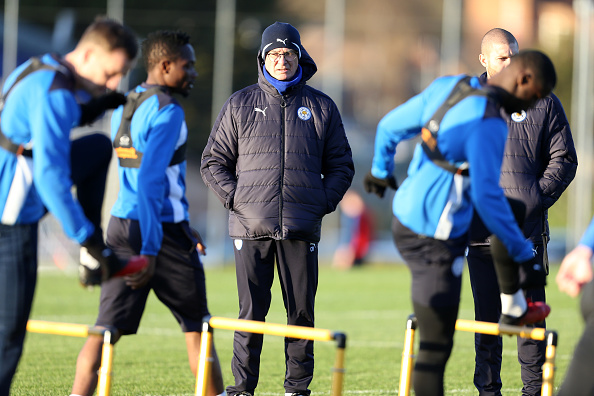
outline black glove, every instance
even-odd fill
[[[89,101],[80,105],[81,109],[81,114],[79,126],[87,125],[92,123],[108,109],[114,109],[126,103],[126,96],[118,92],[109,92],[109,93],[93,98]]]
[[[107,280],[111,275],[111,274],[116,272],[123,266],[120,262],[113,251],[105,245],[100,231],[95,231],[95,233],[82,243],[81,246],[85,247],[93,258],[99,262],[102,276],[102,280]]]
[[[527,289],[540,288],[546,286],[546,279],[547,275],[546,270],[542,264],[537,261],[535,257],[531,259],[520,263],[519,262],[520,284],[521,288],[525,290]]]
[[[389,187],[395,190],[398,188],[396,180],[393,175],[391,175],[384,179],[380,179],[375,177],[369,172],[365,177],[363,182],[366,193],[375,193],[378,197],[383,198],[386,188]]]

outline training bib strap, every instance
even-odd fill
[[[421,145],[426,155],[433,163],[449,172],[465,176],[469,175],[468,163],[464,163],[458,166],[452,163],[445,158],[437,146],[437,137],[442,119],[451,108],[465,98],[472,95],[489,97],[489,93],[482,89],[471,87],[470,82],[471,76],[466,76],[458,81],[456,85],[444,103],[438,109],[429,120],[422,128],[422,141]]]
[[[143,102],[152,96],[161,92],[165,92],[167,88],[162,86],[156,86],[148,89],[142,92],[138,92],[134,91],[129,93],[127,97],[127,101],[123,108],[122,119],[113,143],[114,148],[118,157],[120,166],[130,168],[139,168],[142,161],[143,153],[136,150],[133,145],[130,128],[132,118],[135,112]],[[175,151],[169,165],[170,166],[176,165],[186,160],[186,142]]]
[[[3,109],[5,101],[9,94],[18,83],[27,76],[32,73],[39,70],[52,70],[62,74],[69,78],[73,81],[73,77],[69,70],[64,65],[56,66],[43,63],[39,57],[32,57],[30,60],[30,64],[18,75],[15,81],[1,98],[0,101],[0,115]],[[0,147],[16,155],[22,155],[28,157],[32,157],[32,148],[26,148],[21,144],[15,144],[0,130]],[[56,60],[58,59],[54,56]]]

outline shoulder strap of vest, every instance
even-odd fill
[[[131,91],[127,97],[127,101],[123,108],[122,119],[117,133],[113,142],[113,146],[119,159],[120,167],[139,168],[142,160],[143,153],[136,150],[133,146],[130,129],[131,120],[135,112],[143,102],[153,95],[164,92],[165,88],[160,86],[156,86],[148,89],[142,92]],[[175,151],[169,166],[173,166],[186,160],[186,142]]]
[[[485,90],[475,88],[470,85],[471,76],[466,76],[458,81],[448,97],[445,101],[437,110],[422,129],[422,141],[421,145],[425,153],[429,158],[433,162],[440,167],[452,173],[466,176],[470,175],[467,162],[457,167],[445,158],[437,146],[437,136],[441,122],[446,113],[455,105],[465,98],[472,95],[485,96],[490,96]]]
[[[14,82],[0,98],[0,115],[3,109],[4,104],[9,94],[18,83],[33,72],[44,69],[49,70],[53,70],[62,74],[67,75],[60,66],[55,66],[43,63],[39,57],[32,57],[29,64],[17,77]],[[0,129],[0,146],[6,150],[17,155],[23,155],[28,157],[32,157],[32,149],[30,148],[25,149],[22,144],[16,144],[10,141]]]

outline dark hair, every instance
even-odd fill
[[[512,62],[520,62],[534,73],[535,81],[542,87],[544,95],[548,95],[554,88],[557,82],[557,77],[554,65],[548,56],[537,50],[525,50],[520,52],[512,58]]]
[[[165,59],[175,61],[181,56],[182,48],[190,42],[190,36],[184,32],[180,31],[175,31],[159,30],[148,35],[146,39],[142,43],[142,58],[147,71],[151,70],[156,65],[162,60]]]
[[[138,44],[136,36],[132,30],[126,26],[110,18],[100,16],[96,18],[94,22],[87,27],[78,43],[92,42],[103,47],[109,52],[119,49],[123,49],[130,59],[134,59],[138,51]]]

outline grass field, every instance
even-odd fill
[[[342,272],[326,266],[321,267],[316,309],[316,327],[340,331],[347,333],[346,370],[343,395],[397,395],[397,391],[406,318],[411,312],[408,269],[402,265],[371,265]],[[125,337],[115,347],[112,395],[194,395],[195,380],[188,367],[184,339],[173,317],[155,297],[151,295],[138,335]],[[12,387],[12,396],[68,395],[74,374],[76,358],[84,339],[29,333],[25,345],[25,351]],[[31,319],[92,324],[97,313],[99,289],[90,292],[79,287],[74,274],[60,271],[41,271]],[[554,283],[555,267],[549,281],[548,298],[552,310],[547,326],[559,332],[559,342],[557,352],[555,386],[560,384],[583,325],[578,313],[578,302],[560,293]],[[458,332],[446,374],[446,394],[476,394],[472,382],[474,363],[473,334]],[[234,318],[238,315],[234,268],[230,267],[207,270],[207,285],[210,310],[213,315]],[[282,338],[266,335],[257,395],[283,395],[284,359]],[[313,395],[329,395],[336,345],[332,342],[316,342],[316,371],[311,387]],[[504,340],[503,385],[505,395],[521,395],[521,385],[514,338],[505,336]],[[215,330],[215,343],[223,367],[226,384],[233,381],[230,369],[232,350],[232,331]],[[279,287],[275,282],[273,301],[268,322],[286,323]],[[460,318],[473,319],[471,290],[465,273]]]

